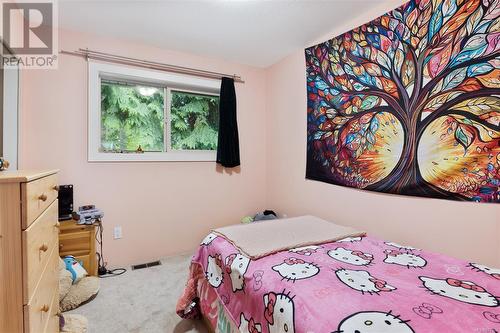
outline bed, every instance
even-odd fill
[[[216,230],[207,235],[193,257],[186,289],[177,306],[177,312],[183,317],[203,316],[214,332],[275,333],[315,333],[330,332],[341,333],[482,332],[500,332],[500,270],[403,245],[378,239],[367,234],[339,233],[333,237],[322,231],[318,239],[303,238],[296,232],[289,246],[269,244],[271,239],[282,239],[286,231],[277,234],[275,221],[267,221],[251,227],[238,227],[239,239]],[[252,242],[264,245],[260,255],[246,251]],[[304,232],[314,225],[308,222],[302,225]],[[255,235],[255,229],[262,232],[260,237]]]

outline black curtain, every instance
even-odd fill
[[[236,109],[236,97],[234,85],[234,79],[223,77],[221,84],[219,106],[219,127],[217,153],[217,162],[223,166],[229,168],[240,166],[239,142]]]

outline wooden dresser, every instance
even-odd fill
[[[58,253],[58,187],[57,170],[50,171],[8,171],[0,172],[0,333],[19,333],[23,332],[40,333],[51,333],[59,331]]]

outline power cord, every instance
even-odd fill
[[[101,219],[96,219],[94,223],[98,229],[95,238],[100,248],[100,252],[95,252],[98,257],[98,274],[100,278],[105,278],[117,276],[124,274],[127,270],[124,268],[119,268],[108,270],[106,266],[107,264],[104,259],[103,252],[103,228]]]

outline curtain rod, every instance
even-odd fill
[[[87,59],[91,59],[139,67],[151,69],[171,72],[196,76],[214,79],[220,79],[223,77],[233,78],[235,82],[244,83],[246,82],[237,74],[230,75],[222,73],[196,69],[192,68],[174,65],[128,57],[102,52],[79,48],[77,51],[69,51],[61,50],[60,53],[70,55],[83,57]]]

